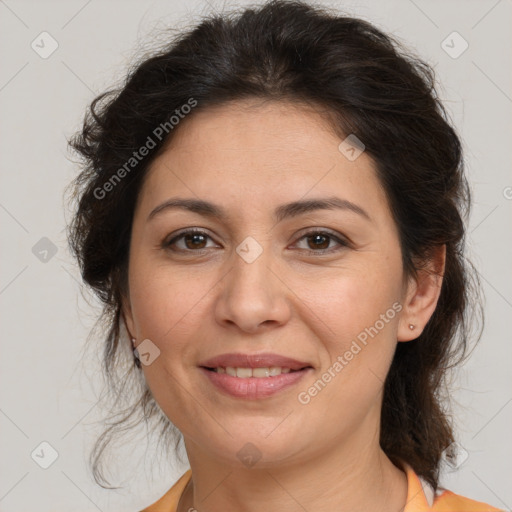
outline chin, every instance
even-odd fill
[[[279,420],[269,429],[268,418],[265,427],[265,434],[259,433],[250,428],[235,430],[230,429],[229,425],[225,426],[231,436],[227,434],[220,439],[209,437],[201,443],[208,450],[215,452],[213,456],[218,460],[223,460],[228,466],[251,469],[255,467],[259,469],[270,468],[281,465],[287,461],[291,461],[299,458],[306,448],[307,443],[299,445],[289,431],[280,433],[271,431],[279,424]]]

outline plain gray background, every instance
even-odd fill
[[[96,405],[100,374],[94,357],[84,356],[83,346],[98,311],[81,296],[79,272],[66,247],[64,188],[78,171],[69,158],[65,139],[79,127],[87,104],[98,94],[122,78],[130,62],[154,41],[154,34],[167,26],[183,28],[195,23],[200,15],[223,9],[220,2],[136,1],[44,1],[0,0],[1,65],[0,69],[1,159],[0,219],[2,227],[0,282],[1,331],[0,390],[0,511],[135,511],[159,498],[186,469],[170,461],[151,472],[151,447],[145,464],[139,456],[147,450],[140,438],[126,443],[117,455],[119,478],[127,488],[117,491],[104,491],[93,482],[84,460],[98,429],[93,423],[104,415]],[[486,302],[486,325],[481,342],[467,365],[456,374],[452,392],[458,428],[458,440],[468,454],[456,472],[445,472],[441,484],[454,491],[508,510],[512,507],[512,438],[510,434],[512,399],[510,319],[512,315],[512,262],[511,87],[511,0],[446,1],[402,0],[364,1],[322,2],[368,20],[399,37],[434,67],[441,85],[439,90],[462,136],[475,201],[468,231],[469,253],[481,275]],[[46,470],[33,460],[50,463],[51,449],[40,442],[48,442],[59,456]],[[40,54],[51,51],[53,43],[59,46],[50,56]],[[236,4],[225,2],[226,9]]]

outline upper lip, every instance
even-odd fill
[[[216,356],[201,363],[198,365],[207,368],[228,367],[249,368],[272,367],[280,367],[289,368],[292,370],[298,370],[312,366],[308,363],[280,355],[271,353],[258,353],[254,354],[234,353],[227,353]]]

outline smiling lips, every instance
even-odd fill
[[[244,353],[227,353],[212,358],[198,365],[207,368],[225,368],[229,367],[240,368],[258,368],[273,367],[288,368],[291,370],[299,370],[312,366],[311,364],[276,354],[270,353],[242,354]]]
[[[206,377],[221,391],[237,398],[254,399],[266,398],[296,383],[308,372],[313,370],[312,366],[308,363],[271,353],[251,354],[240,354],[232,353],[217,356],[201,363],[200,367]]]

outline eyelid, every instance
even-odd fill
[[[328,228],[320,227],[309,227],[299,232],[299,239],[305,236],[313,234],[325,234],[338,239],[343,242],[349,243],[349,238],[344,235],[336,231],[332,230]]]

